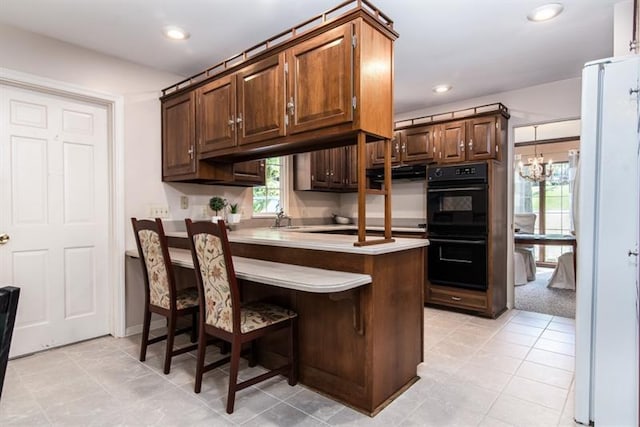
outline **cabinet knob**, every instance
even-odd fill
[[[241,129],[242,129],[242,124],[243,120],[241,115],[239,115],[236,120],[237,125],[238,123],[238,128]]]
[[[473,141],[471,138],[469,144],[468,142],[468,147],[470,151],[473,150]]]
[[[230,116],[232,117],[228,120],[228,124],[232,131],[233,129],[234,131],[235,123],[234,116]]]
[[[451,300],[456,301],[461,301],[462,299],[462,298],[454,296],[451,296]]]
[[[460,141],[459,146],[461,149],[464,149],[464,141]]]
[[[194,152],[193,145],[191,145],[188,150],[188,152],[190,159],[193,159],[193,154]]]

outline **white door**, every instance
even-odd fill
[[[16,322],[11,347],[11,357],[107,334],[109,330],[109,296],[107,290],[108,207],[109,203],[107,113],[105,107],[0,84],[0,234],[7,234],[11,240],[0,246],[0,286],[13,285],[21,288]]]

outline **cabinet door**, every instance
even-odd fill
[[[330,187],[329,164],[330,150],[320,150],[311,152],[311,189],[326,189]]]
[[[465,159],[466,121],[456,121],[441,125],[440,131],[442,132],[439,139],[440,151],[439,162],[446,163],[450,163],[464,161]]]
[[[345,153],[345,159],[344,164],[346,169],[345,172],[345,189],[353,190],[357,190],[358,186],[358,166],[357,145],[353,145],[344,147]]]
[[[478,160],[496,158],[495,150],[496,138],[496,116],[476,118],[468,120],[468,130],[469,132],[467,146],[467,160]]]
[[[289,119],[289,133],[296,133],[350,122],[353,118],[352,95],[353,68],[352,53],[352,24],[345,24],[291,48],[288,52],[288,69],[289,81],[287,98]]]
[[[340,189],[344,188],[344,180],[345,162],[344,147],[329,149],[329,154],[329,183],[330,187],[336,189]]]
[[[240,183],[247,183],[257,185],[265,185],[265,160],[256,160],[247,162],[235,163],[233,169],[234,181]]]
[[[163,177],[187,174],[196,172],[195,139],[195,96],[194,92],[189,92],[162,103],[162,143]]]
[[[435,152],[434,139],[434,134],[435,126],[424,126],[426,127],[413,128],[404,130],[401,135],[401,147],[402,157],[405,162],[422,161],[429,161],[434,159]]]
[[[370,143],[369,145],[371,152],[370,156],[371,160],[371,166],[375,166],[379,167],[384,166],[384,141],[380,141],[378,142]],[[391,161],[392,165],[400,163],[400,146],[402,139],[402,131],[396,131],[393,138],[391,142]]]
[[[210,83],[198,89],[199,102],[198,107],[198,127],[199,153],[206,153],[217,150],[236,146],[235,99],[235,76],[225,76]]]
[[[284,52],[249,66],[236,73],[236,78],[238,89],[236,126],[238,135],[238,145],[244,145],[267,140],[286,135],[284,123],[285,115]]]

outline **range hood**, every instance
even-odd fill
[[[404,179],[407,180],[422,180],[426,179],[426,165],[399,165],[391,167],[391,179],[396,180]],[[380,182],[384,181],[384,168],[373,168],[367,169],[366,174],[368,178],[375,182]]]

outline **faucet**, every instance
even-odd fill
[[[282,220],[285,219],[288,221],[287,226],[291,226],[291,217],[287,216],[284,212],[282,208],[276,215],[274,227],[276,228],[283,227]]]

